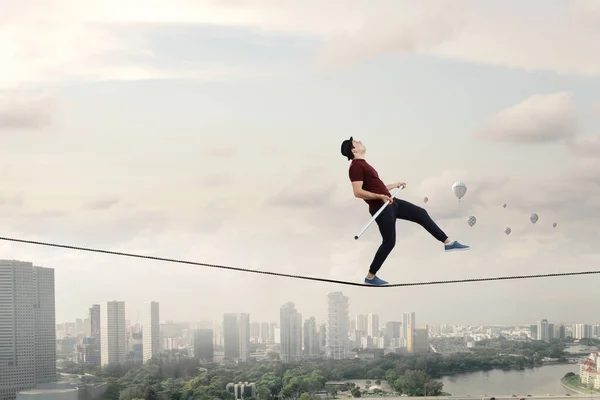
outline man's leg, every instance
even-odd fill
[[[427,230],[428,232],[440,242],[445,243],[448,241],[448,237],[431,218],[426,210],[405,200],[395,199],[398,204],[397,207],[397,218],[417,223]]]
[[[375,221],[379,228],[380,233],[382,237],[382,242],[378,249],[370,266],[365,282],[371,284],[388,284],[384,281],[375,276],[390,253],[395,246],[396,240],[396,207],[393,203],[392,205],[388,205]]]
[[[397,203],[397,218],[414,222],[419,224],[424,228],[434,237],[439,241],[445,244],[445,251],[460,250],[465,250],[469,249],[469,246],[463,245],[456,241],[450,241],[448,237],[442,229],[434,222],[425,209],[404,200],[395,199],[395,203]]]

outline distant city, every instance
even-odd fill
[[[56,370],[66,363],[99,367],[123,363],[143,363],[151,359],[179,355],[195,358],[203,363],[235,363],[251,361],[278,360],[289,362],[320,358],[340,360],[376,352],[406,354],[433,353],[449,353],[466,351],[478,341],[503,337],[509,340],[538,340],[600,338],[600,325],[552,323],[544,319],[528,326],[479,326],[418,324],[416,312],[399,313],[399,320],[381,321],[377,313],[351,316],[348,297],[338,290],[323,295],[323,305],[326,309],[326,318],[322,322],[311,316],[304,318],[292,301],[279,306],[279,321],[253,321],[249,313],[226,313],[220,321],[175,322],[160,314],[160,303],[149,299],[139,320],[131,321],[125,313],[125,302],[111,299],[98,304],[90,304],[87,315],[74,321],[56,324],[54,270],[35,266],[30,262],[0,259],[0,400],[15,400],[18,392],[25,393],[33,389],[50,391],[76,389],[88,390],[91,399],[100,388],[80,383],[74,387],[72,381],[66,384]]]

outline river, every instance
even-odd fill
[[[440,379],[444,384],[443,391],[455,395],[477,394],[500,395],[515,395],[523,398],[528,394],[541,394],[564,395],[570,392],[561,385],[560,380],[567,372],[579,373],[579,364],[556,364],[522,370],[494,370],[483,372],[475,372],[446,376]]]

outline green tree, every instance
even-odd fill
[[[396,390],[409,396],[438,396],[442,394],[443,385],[441,382],[432,380],[430,376],[425,371],[417,370],[407,370],[404,376],[398,379],[395,383]]]

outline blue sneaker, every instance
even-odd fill
[[[376,276],[374,276],[374,277],[370,279],[365,277],[364,283],[365,282],[366,284],[375,285],[386,285],[389,283],[381,279]]]
[[[457,241],[453,241],[448,244],[445,244],[445,251],[462,251],[469,250],[471,246],[461,244]]]

